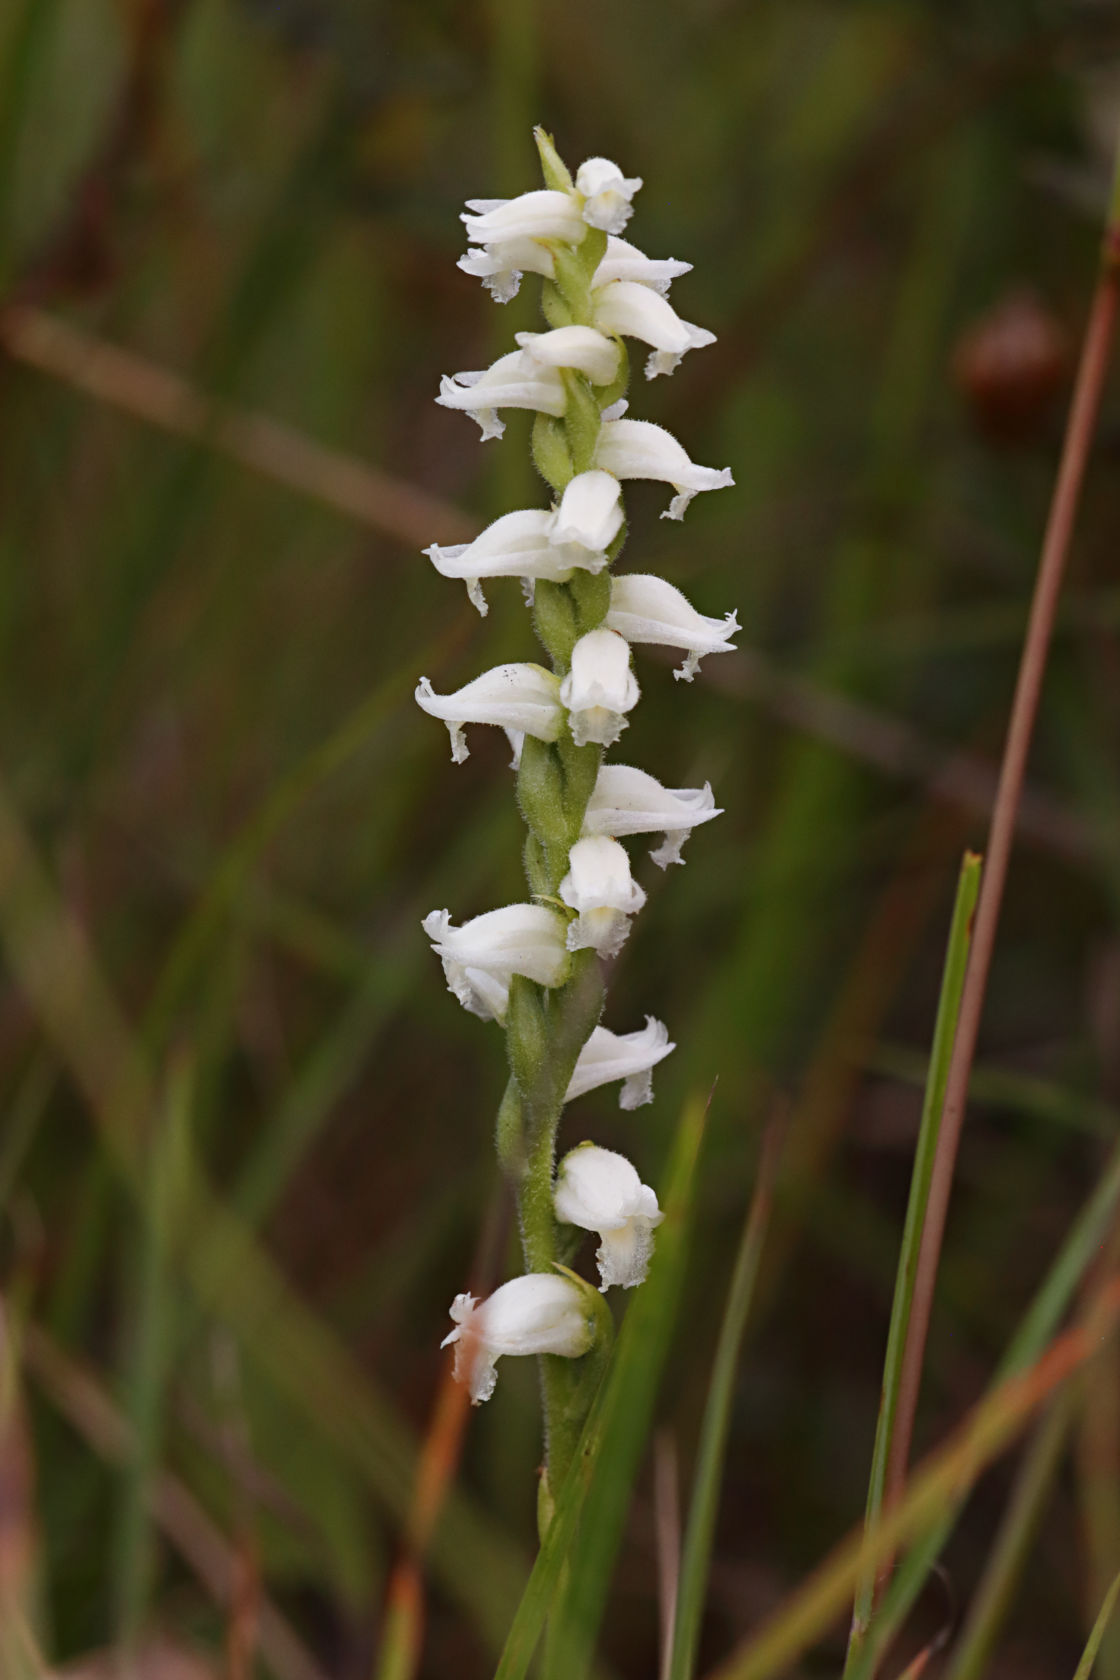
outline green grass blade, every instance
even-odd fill
[[[1074,1676],[1074,1680],[1088,1680],[1101,1644],[1110,1622],[1120,1590],[1120,1573],[1113,1581],[1107,1593]]]
[[[971,936],[972,918],[980,883],[981,858],[968,851],[962,863],[953,910],[898,1267],[887,1342],[879,1414],[874,1445],[865,1521],[868,1534],[876,1530],[881,1516],[887,1469],[896,1418],[903,1359],[916,1273],[946,1085],[960,1007]],[[855,1599],[846,1674],[861,1648],[872,1615],[876,1580],[873,1572],[861,1581]]]
[[[693,1674],[719,1501],[723,1469],[739,1355],[767,1231],[782,1134],[779,1125],[773,1125],[764,1139],[755,1186],[728,1294],[705,1410],[680,1573],[669,1680],[686,1680]]]
[[[558,1496],[555,1511],[514,1619],[494,1680],[524,1680],[560,1586],[565,1563],[570,1560],[571,1570],[559,1618],[550,1638],[550,1663],[571,1680],[585,1670],[599,1620],[639,1457],[646,1439],[680,1293],[692,1209],[697,1163],[707,1116],[707,1103],[694,1097],[682,1114],[667,1180],[664,1214],[650,1275],[627,1310],[612,1366],[585,1426],[571,1472]],[[580,1545],[572,1551],[577,1529]]]

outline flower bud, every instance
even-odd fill
[[[640,910],[646,900],[646,892],[632,879],[627,852],[617,841],[603,835],[579,839],[569,853],[569,869],[558,888],[560,900],[579,913],[567,930],[566,943],[570,951],[592,948],[605,958],[617,954],[629,933],[629,918]]]
[[[601,1026],[595,1028],[580,1053],[564,1098],[565,1104],[605,1084],[622,1080],[618,1106],[627,1111],[652,1102],[652,1069],[675,1049],[663,1023],[647,1015],[645,1028],[634,1033],[618,1035]]]
[[[625,1157],[587,1142],[570,1151],[560,1164],[554,1192],[554,1207],[557,1219],[598,1233],[602,1241],[597,1253],[602,1292],[614,1284],[627,1289],[645,1281],[653,1246],[652,1231],[663,1219],[654,1191],[642,1183],[635,1168]]]
[[[557,1273],[532,1273],[509,1280],[481,1303],[467,1292],[456,1296],[449,1312],[456,1326],[440,1346],[455,1345],[454,1378],[469,1385],[472,1405],[489,1399],[496,1385],[496,1360],[505,1355],[551,1354],[575,1359],[589,1351],[595,1337],[595,1320],[578,1284]]]
[[[574,741],[579,747],[591,742],[608,748],[628,725],[624,714],[635,706],[641,693],[629,666],[629,644],[612,630],[600,628],[586,634],[578,640],[572,650],[570,670],[560,684],[559,698],[568,711],[569,723]]]

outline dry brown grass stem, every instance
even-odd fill
[[[919,1256],[901,1376],[897,1418],[884,1490],[887,1503],[898,1500],[905,1483],[931,1309],[953,1176],[1011,849],[1019,817],[1024,778],[1062,582],[1113,341],[1120,284],[1120,222],[1114,208],[1105,239],[1101,269],[1089,317],[1025,637],[990,829],[960,1016],[951,1060]]]
[[[350,456],[321,446],[301,432],[257,411],[217,404],[179,374],[133,352],[116,347],[43,310],[14,304],[0,314],[0,343],[10,357],[66,383],[89,396],[180,437],[210,446],[269,478],[410,547],[469,541],[477,532],[477,523],[455,506]]]

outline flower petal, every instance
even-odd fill
[[[594,293],[593,310],[595,325],[604,331],[637,338],[653,347],[654,353],[647,363],[647,378],[672,372],[686,352],[715,342],[715,334],[682,320],[665,298],[640,283],[619,280]]]
[[[577,193],[584,195],[583,218],[588,225],[615,235],[620,234],[632,214],[631,200],[642,185],[642,178],[625,178],[614,163],[605,158],[595,157],[584,161],[578,170],[575,183]]]
[[[576,744],[612,745],[627,726],[625,715],[636,705],[641,693],[630,669],[628,643],[612,630],[599,628],[581,637],[573,647],[570,670],[560,685],[559,698],[568,711],[569,724]]]
[[[605,1084],[623,1081],[619,1102],[622,1109],[633,1109],[652,1100],[651,1070],[675,1048],[663,1023],[647,1015],[645,1028],[629,1034],[618,1035],[601,1026],[596,1027],[579,1055],[564,1098],[565,1104]]]
[[[672,280],[690,271],[694,265],[675,259],[651,259],[636,247],[621,238],[608,236],[606,253],[594,273],[591,284],[593,291],[614,281],[624,280],[643,284],[664,296],[668,291]]]
[[[583,830],[584,834],[608,834],[616,837],[634,834],[662,832],[666,842],[650,855],[662,869],[670,862],[681,863],[680,849],[694,827],[723,813],[715,806],[710,783],[701,788],[668,789],[648,773],[628,765],[604,764],[601,768],[585,812]]]
[[[706,468],[692,462],[679,442],[665,429],[652,423],[625,418],[604,421],[596,448],[594,464],[622,479],[645,478],[671,483],[678,492],[662,517],[681,518],[689,502],[696,493],[732,485],[734,481],[729,469]]]
[[[468,756],[462,725],[472,722],[490,724],[527,733],[546,743],[557,740],[564,727],[564,714],[558,678],[537,664],[517,663],[497,666],[448,696],[435,693],[428,678],[421,676],[414,697],[423,710],[447,723],[451,737],[453,762],[460,763]]]
[[[533,366],[554,369],[572,369],[584,373],[594,385],[609,385],[617,375],[621,353],[617,344],[591,326],[571,325],[541,333],[519,332],[514,336]]]
[[[652,574],[629,574],[612,578],[610,607],[604,622],[632,643],[649,643],[680,648],[688,651],[689,657],[675,673],[677,678],[691,681],[703,655],[721,651],[736,651],[729,637],[740,629],[734,610],[723,619],[708,617],[699,613],[679,590],[665,580]]]

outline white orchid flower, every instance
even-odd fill
[[[582,163],[575,177],[576,192],[583,196],[582,217],[587,225],[615,235],[621,234],[632,213],[631,199],[643,184],[641,178],[625,178],[614,163],[605,158],[595,157]]]
[[[635,282],[652,289],[663,296],[667,294],[672,280],[692,270],[693,264],[675,259],[653,259],[628,242],[620,238],[608,236],[606,253],[596,269],[591,282],[592,292],[615,281]]]
[[[577,567],[596,574],[606,566],[605,544],[598,548],[577,539],[586,527],[569,526],[574,535],[557,540],[560,535],[558,510],[524,510],[507,513],[490,524],[472,543],[444,547],[434,544],[423,551],[443,576],[464,580],[470,600],[484,617],[488,610],[481,586],[481,579],[511,577],[567,582]],[[583,478],[609,475],[583,474]]]
[[[455,1326],[440,1346],[455,1345],[454,1375],[457,1381],[469,1384],[472,1404],[477,1405],[491,1397],[496,1383],[495,1362],[504,1355],[552,1354],[571,1358],[580,1357],[591,1348],[595,1331],[594,1321],[578,1285],[558,1273],[531,1273],[509,1280],[481,1303],[467,1292],[456,1296],[449,1311]]]
[[[733,485],[734,481],[730,470],[703,467],[692,462],[679,442],[665,429],[650,422],[625,419],[604,420],[597,445],[594,464],[621,479],[646,478],[671,483],[677,493],[662,517],[680,519],[692,498],[698,493]]]
[[[619,1106],[625,1110],[632,1110],[652,1101],[652,1069],[675,1049],[664,1024],[647,1015],[645,1028],[629,1034],[618,1035],[601,1026],[596,1027],[580,1053],[564,1098],[566,1104],[594,1089],[621,1080]]]
[[[703,655],[723,651],[737,651],[729,638],[740,629],[734,610],[722,619],[708,617],[699,613],[679,590],[662,578],[651,574],[631,574],[612,578],[610,608],[605,620],[606,625],[625,637],[628,642],[663,645],[687,650],[687,659],[673,674],[679,680],[692,681]]]
[[[481,1018],[503,1021],[508,1007],[509,981],[517,973],[549,988],[563,984],[569,972],[570,960],[565,941],[565,923],[561,915],[544,905],[517,903],[484,913],[455,928],[447,910],[435,910],[423,918],[422,925],[443,965],[448,987],[466,1009]]]
[[[533,238],[512,238],[478,247],[472,247],[458,259],[457,267],[469,276],[480,279],[496,303],[507,303],[517,295],[524,272],[531,272],[551,280],[555,272],[554,255],[548,246]]]
[[[551,541],[566,548],[571,547],[581,548],[602,556],[623,526],[624,515],[621,503],[621,487],[617,479],[602,470],[593,469],[572,477],[564,491],[557,509],[551,533]]]
[[[569,870],[557,888],[560,899],[579,914],[567,927],[566,944],[570,951],[592,948],[602,957],[617,955],[629,932],[629,920],[646,902],[646,893],[632,878],[628,855],[618,841],[606,836],[588,836],[577,841],[568,853]]]
[[[537,240],[553,240],[575,245],[581,243],[586,234],[588,224],[578,198],[574,194],[558,190],[540,189],[509,199],[476,199],[467,201],[468,213],[461,215],[470,243],[490,247],[514,241]]]
[[[540,333],[518,332],[515,340],[534,366],[551,369],[571,369],[584,373],[593,385],[609,385],[617,375],[621,353],[618,345],[592,326],[570,325]]]
[[[715,335],[709,331],[682,320],[665,298],[641,283],[619,279],[593,295],[593,318],[596,326],[604,331],[639,339],[653,347],[645,368],[647,379],[672,373],[688,350],[707,346],[715,342]]]
[[[587,835],[607,834],[615,837],[643,833],[664,833],[664,842],[650,854],[654,862],[663,869],[670,863],[682,863],[681,849],[693,828],[723,813],[715,805],[710,783],[701,788],[666,789],[655,777],[635,767],[619,764],[602,765],[585,812],[583,831]]]
[[[560,684],[559,697],[566,708],[573,739],[578,746],[594,743],[606,747],[613,745],[627,725],[625,714],[634,708],[640,696],[638,685],[630,669],[628,643],[613,631],[601,628],[587,633],[576,642],[572,652],[570,670]]]
[[[479,425],[483,441],[501,437],[506,428],[495,412],[502,407],[524,408],[560,417],[566,411],[567,395],[560,369],[529,358],[519,349],[501,357],[486,370],[459,373],[441,378],[440,391],[435,400],[441,406],[469,413]]]
[[[663,1219],[654,1190],[643,1184],[635,1168],[625,1157],[587,1142],[568,1153],[560,1163],[554,1193],[554,1209],[558,1220],[598,1233],[601,1239],[597,1257],[603,1293],[613,1284],[628,1289],[644,1282],[653,1248],[653,1230]]]
[[[559,680],[541,666],[531,663],[510,663],[493,668],[449,695],[436,695],[428,678],[421,676],[414,697],[423,710],[445,722],[450,733],[453,761],[460,764],[469,756],[463,726],[469,722],[500,726],[508,732],[527,734],[549,743],[558,739],[564,727],[564,706],[561,701]]]

